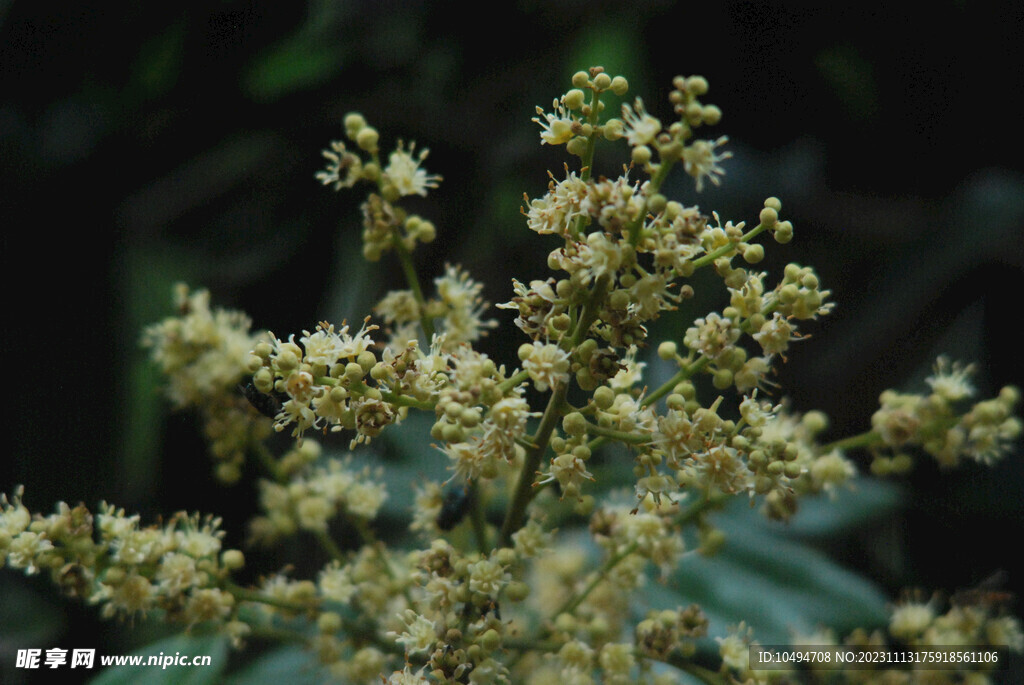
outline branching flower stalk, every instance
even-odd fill
[[[473,345],[496,327],[479,283],[458,265],[448,265],[425,293],[415,267],[415,247],[435,239],[435,224],[400,207],[401,198],[437,189],[442,179],[422,168],[428,153],[400,140],[385,155],[380,133],[359,113],[344,117],[345,141],[332,141],[316,179],[335,190],[369,187],[361,208],[363,255],[373,262],[394,251],[407,288],[389,291],[359,326],[324,322],[284,337],[252,330],[247,315],[211,307],[209,292],[175,288],[176,315],[146,329],[142,341],[166,376],[166,394],[176,408],[194,407],[202,418],[219,480],[235,482],[247,457],[267,474],[259,484],[260,514],[249,523],[250,545],[270,545],[295,536],[316,542],[324,565],[310,578],[270,573],[252,588],[238,586],[234,575],[246,564],[242,550],[222,549],[219,519],[181,512],[152,527],[106,503],[95,513],[61,503],[50,515],[29,511],[20,488],[0,499],[0,562],[29,574],[47,572],[64,593],[98,605],[103,617],[135,617],[161,610],[169,620],[221,631],[240,649],[252,637],[302,642],[338,683],[493,683],[675,683],[684,672],[706,683],[786,683],[787,672],[751,670],[745,654],[755,638],[747,625],[713,626],[700,606],[668,606],[639,615],[636,592],[655,571],[668,580],[683,559],[695,565],[727,543],[711,514],[733,497],[742,497],[774,520],[794,517],[802,499],[847,487],[858,473],[850,452],[866,452],[875,476],[907,472],[923,454],[950,468],[967,459],[989,464],[1007,455],[1021,430],[1018,389],[1004,387],[995,398],[976,401],[970,367],[940,359],[924,393],[884,392],[867,431],[823,445],[816,439],[828,425],[820,411],[797,415],[764,397],[773,366],[792,352],[804,323],[830,313],[830,295],[810,267],[789,263],[776,281],[754,268],[765,254],[764,237],[788,244],[795,234],[778,198],[767,197],[752,229],[662,195],[665,182],[677,167],[693,178],[696,191],[722,180],[725,137],[700,138],[723,114],[704,100],[710,86],[700,75],[673,79],[668,122],[656,117],[639,97],[610,108],[630,91],[628,81],[596,67],[573,75],[571,88],[538,113],[541,144],[564,147],[578,161],[521,209],[527,228],[549,242],[548,279],[512,283],[507,308],[526,340],[512,362],[490,359]],[[910,598],[894,606],[887,632],[871,625],[846,637],[846,645],[1003,645],[1020,652],[1024,639],[1018,620],[983,602],[940,606]],[[417,545],[403,549],[374,523],[389,500],[386,468],[356,467],[333,434],[344,434],[348,449],[372,456],[373,440],[402,426],[410,411],[432,416],[430,458],[445,462],[450,478],[418,483],[408,528]],[[668,381],[650,390],[643,380],[649,323],[697,295],[693,273],[711,266],[728,294],[729,305],[688,322],[682,339],[657,341],[657,356],[678,368]],[[628,146],[630,163],[616,179],[596,174],[598,142]],[[599,448],[613,464],[629,463],[633,476],[624,491],[592,471],[592,457]],[[277,455],[265,443],[272,430],[291,432],[293,447]],[[976,663],[935,675],[938,684],[987,667]],[[836,682],[864,682],[861,671],[834,672]],[[906,675],[894,666],[871,674],[897,682]],[[357,544],[338,544],[339,529],[354,531]],[[529,387],[545,398],[535,409],[528,400]]]

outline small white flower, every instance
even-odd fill
[[[346,150],[344,143],[337,141],[332,141],[330,150],[325,150],[321,153],[329,162],[325,170],[316,173],[315,177],[325,185],[333,185],[334,190],[353,187],[360,178],[362,173],[362,163],[358,156]]]
[[[556,344],[533,344],[531,353],[523,362],[524,370],[528,372],[537,390],[544,392],[562,382],[567,381],[570,364],[568,353],[563,350]]]
[[[553,102],[553,113],[547,114],[540,106],[536,108],[537,113],[543,117],[543,121],[536,117],[531,120],[540,125],[544,130],[540,133],[542,144],[559,145],[567,142],[573,137],[572,126],[574,120],[557,98]]]
[[[648,114],[641,99],[637,97],[632,108],[627,104],[622,105],[622,118],[625,124],[625,134],[630,145],[634,146],[647,144],[653,141],[662,128],[660,120]]]
[[[389,165],[383,170],[387,179],[398,191],[403,196],[416,194],[426,196],[428,188],[436,188],[443,177],[436,175],[428,175],[425,170],[418,167],[427,156],[429,151],[423,148],[417,158],[413,156],[415,143],[410,144],[409,150],[405,152],[402,141],[399,141],[397,149],[389,155]]]
[[[725,174],[724,170],[719,166],[719,162],[732,157],[730,151],[716,154],[715,149],[725,144],[728,140],[728,136],[723,136],[714,141],[700,140],[695,141],[686,147],[683,152],[683,161],[686,172],[695,178],[697,192],[702,191],[705,177],[715,185],[720,185],[720,176]]]

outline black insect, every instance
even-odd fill
[[[242,394],[255,409],[265,416],[270,418],[274,418],[282,411],[282,407],[284,395],[279,393],[266,393],[260,392],[251,380],[244,385],[240,385],[239,389]]]
[[[442,506],[435,522],[439,529],[447,531],[452,529],[464,519],[472,504],[472,496],[468,488],[460,486],[449,488],[444,494]]]

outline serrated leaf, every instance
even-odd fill
[[[179,666],[170,665],[165,668],[147,665],[133,666],[109,666],[90,681],[90,685],[213,685],[220,682],[222,673],[227,663],[227,638],[221,635],[192,636],[182,634],[147,645],[131,654],[131,656],[142,656],[144,661],[150,657],[162,655],[211,656],[211,663],[207,666]],[[97,654],[97,665],[101,656]]]

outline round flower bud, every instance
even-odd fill
[[[563,97],[562,102],[568,109],[575,110],[580,109],[584,103],[584,95],[583,91],[577,88],[569,90]]]
[[[625,95],[628,91],[629,85],[627,79],[622,76],[617,76],[612,79],[610,87],[613,93],[618,96]]]
[[[769,227],[774,226],[778,221],[778,214],[776,210],[771,207],[764,207],[759,214],[760,223]]]
[[[713,385],[718,389],[723,390],[730,387],[733,382],[733,372],[727,369],[719,369],[714,373],[713,380]]]
[[[376,365],[377,360],[372,351],[365,350],[359,354],[356,361],[365,373],[369,373],[372,368]]]
[[[777,197],[771,196],[764,201],[764,207],[771,208],[777,212],[781,211],[782,203]]]
[[[584,435],[587,431],[587,423],[583,415],[578,412],[572,412],[563,417],[562,423],[563,429],[567,435],[576,436]]]
[[[749,244],[743,249],[742,256],[745,261],[750,264],[756,264],[763,260],[765,254],[763,246],[759,244]]]
[[[468,408],[463,410],[459,416],[459,422],[464,426],[468,428],[472,428],[476,426],[480,423],[481,417],[479,409],[475,408]]]
[[[581,157],[586,153],[587,147],[587,138],[580,136],[576,136],[568,141],[566,145],[566,152],[575,156]]]
[[[661,213],[665,208],[667,204],[667,198],[663,195],[659,193],[655,193],[648,198],[648,211],[649,211],[655,214]]]
[[[236,570],[242,568],[245,562],[243,552],[236,549],[227,549],[221,555],[221,562],[224,567],[230,570]]]
[[[631,158],[634,163],[638,165],[645,165],[649,163],[652,156],[652,151],[647,145],[639,145],[632,149]]]
[[[379,139],[379,134],[376,129],[367,126],[361,129],[358,133],[355,140],[358,146],[365,151],[372,153],[376,152]]]
[[[254,384],[257,390],[263,393],[268,393],[272,391],[274,386],[274,377],[270,369],[264,367],[260,369],[254,374],[253,379]]]
[[[599,90],[606,90],[611,87],[612,81],[611,77],[605,73],[601,73],[594,77],[594,87]]]
[[[703,76],[692,76],[686,79],[686,90],[692,94],[698,96],[706,94],[708,92],[709,86],[708,82]]]
[[[601,386],[594,391],[593,399],[595,404],[601,409],[605,410],[612,406],[614,402],[615,394],[614,390],[607,386]]]
[[[353,362],[346,363],[344,376],[351,381],[360,380],[366,374],[363,368],[360,364]]]
[[[671,360],[677,355],[677,344],[673,341],[665,341],[659,344],[657,351],[659,358],[666,360]]]
[[[286,349],[279,353],[275,361],[276,361],[277,368],[283,372],[288,372],[297,368],[299,362],[298,358],[294,352]]]
[[[520,581],[511,581],[505,588],[504,595],[511,601],[515,603],[522,601],[528,597],[530,593],[530,589],[527,583]]]
[[[589,76],[587,72],[583,71],[578,71],[573,75],[572,80],[572,85],[577,88],[583,88],[589,85]]]
[[[702,119],[704,124],[709,125],[715,125],[720,122],[722,115],[721,109],[714,105],[707,105],[702,108]]]
[[[355,140],[358,134],[367,124],[365,119],[361,114],[353,112],[346,115],[344,119],[344,127],[346,131],[346,135],[352,140]]]
[[[793,227],[791,222],[787,221],[783,221],[776,224],[773,236],[777,243],[785,244],[791,241],[793,237]]]
[[[478,645],[487,652],[493,651],[499,647],[501,643],[501,637],[496,630],[492,628],[484,632],[478,639]]]
[[[527,343],[525,343],[518,348],[518,356],[520,361],[524,361],[529,358],[534,352],[534,345]]]
[[[273,346],[269,343],[265,341],[261,341],[254,346],[253,354],[257,355],[263,359],[269,358],[273,352]]]
[[[610,141],[615,141],[623,137],[624,125],[620,119],[613,118],[606,121],[601,131],[604,138]]]

